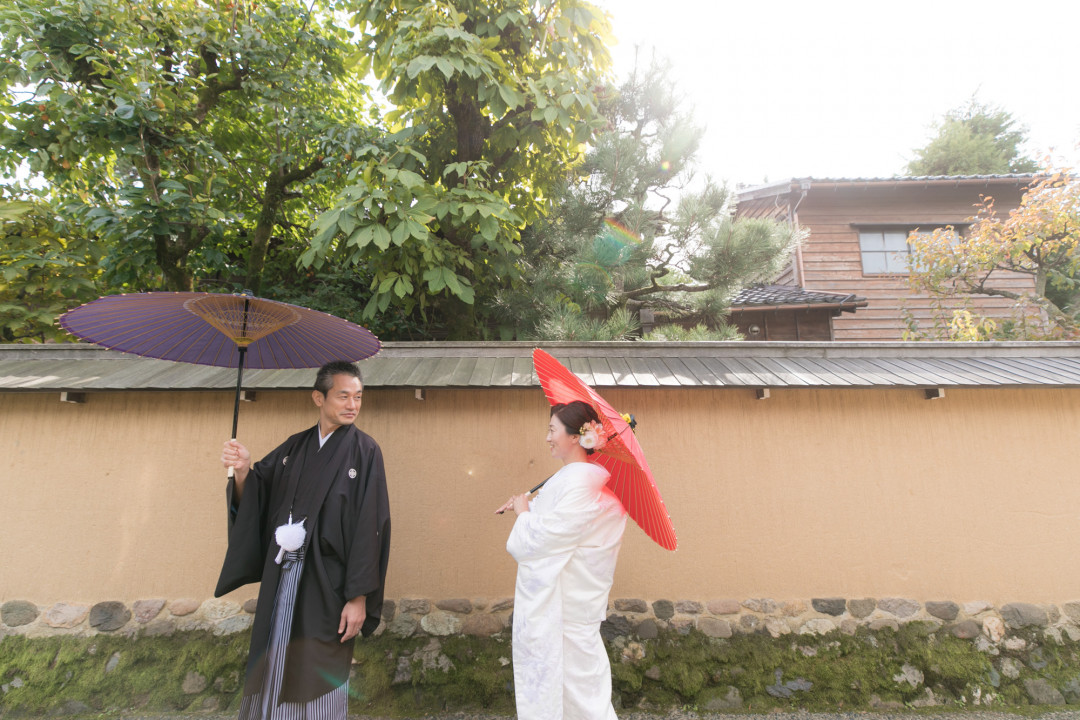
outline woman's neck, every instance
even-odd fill
[[[577,446],[571,450],[563,460],[564,465],[576,462],[588,462],[588,455],[583,447]]]

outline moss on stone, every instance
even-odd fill
[[[931,702],[955,708],[978,705],[1011,710],[1033,710],[1025,681],[1043,680],[1072,702],[1080,702],[1080,644],[1033,631],[1011,635],[1012,642],[993,645],[958,639],[933,624],[910,623],[895,630],[860,630],[854,634],[790,635],[745,634],[717,640],[694,631],[664,631],[651,641],[622,637],[609,644],[615,701],[619,707],[663,711],[683,707],[754,711],[777,709],[854,710],[901,704],[914,708]],[[127,711],[234,711],[238,704],[249,634],[220,637],[192,631],[168,637],[74,636],[33,639],[12,635],[0,641],[0,715]],[[513,693],[510,639],[502,634],[490,637],[400,638],[385,634],[357,643],[350,689],[352,713],[393,717],[473,710],[512,715]]]

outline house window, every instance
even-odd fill
[[[859,241],[864,274],[909,274],[909,267],[911,250],[908,239],[911,234],[926,235],[930,234],[936,228],[892,227],[890,228],[864,228],[859,230]]]

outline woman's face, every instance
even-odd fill
[[[552,457],[565,461],[569,458],[572,450],[576,447],[580,447],[578,444],[579,436],[569,434],[561,421],[553,415],[550,419],[546,440],[550,447]]]

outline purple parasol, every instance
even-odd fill
[[[141,356],[187,363],[238,368],[232,437],[236,436],[240,392],[244,367],[270,369],[317,367],[333,360],[360,360],[376,354],[381,346],[380,341],[367,329],[332,315],[297,306],[243,294],[225,294],[190,292],[152,292],[106,296],[76,308],[60,316],[60,325],[71,334],[104,347]]]

